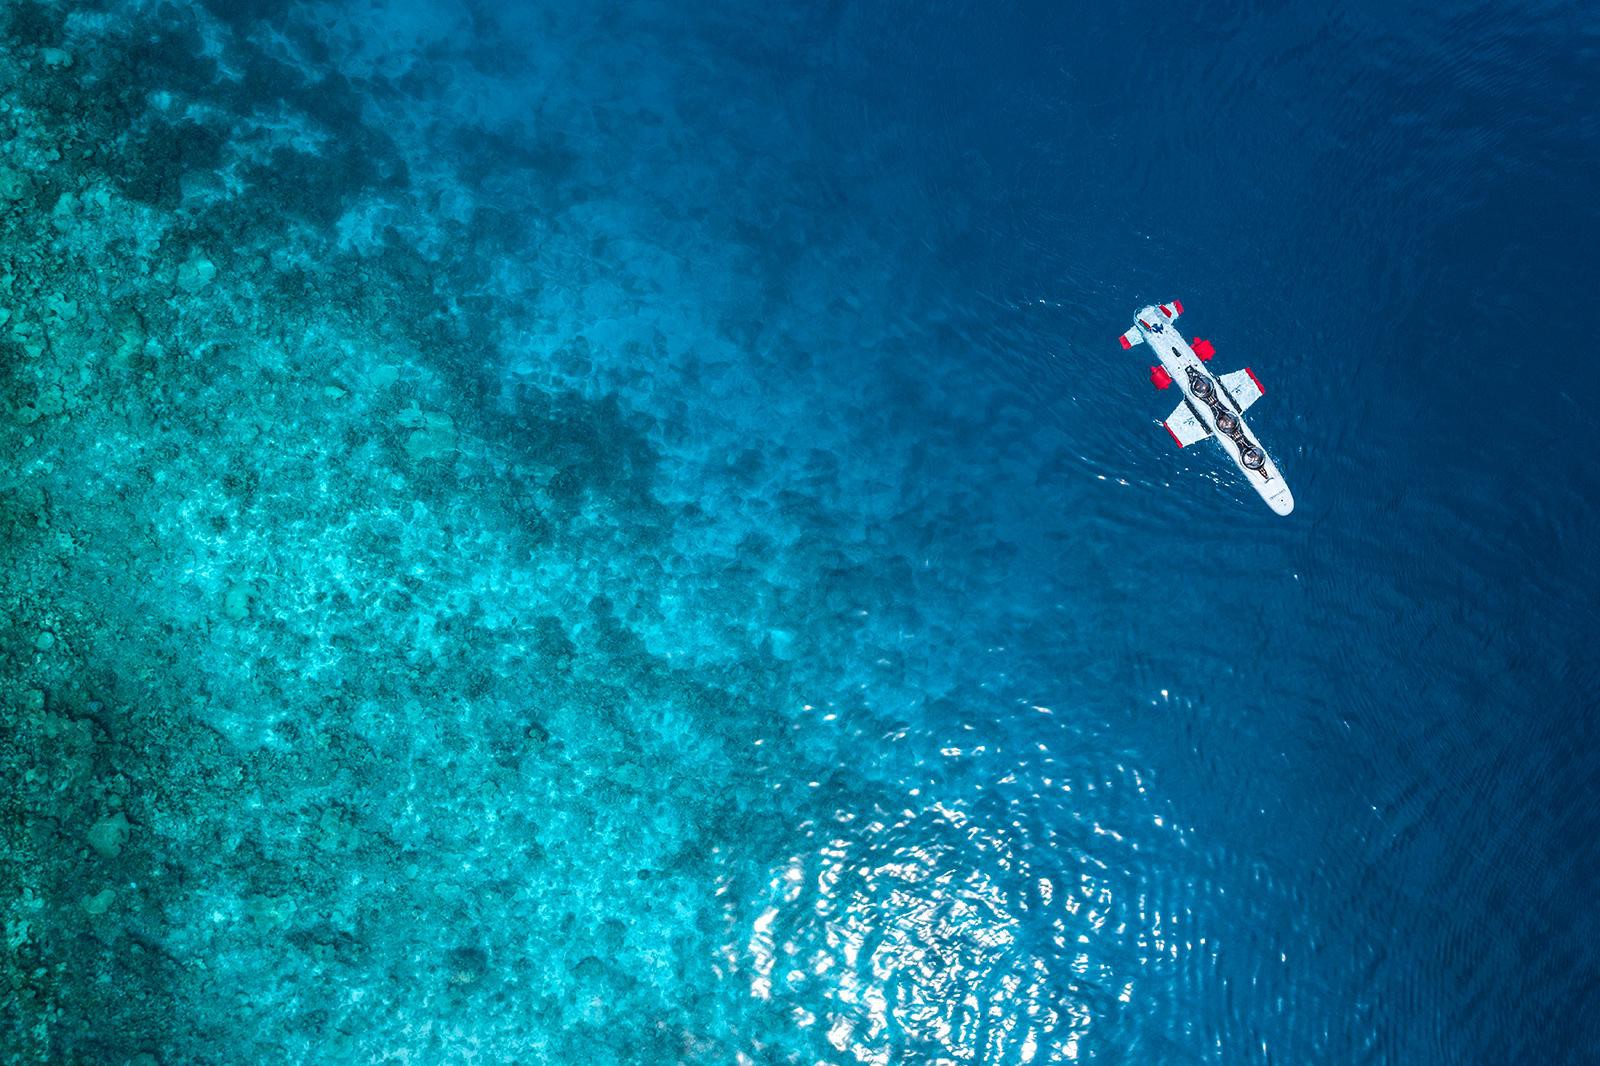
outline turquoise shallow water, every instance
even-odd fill
[[[1591,611],[1599,583],[1585,394],[1567,365],[1583,316],[1547,313],[1593,292],[1594,20],[1564,8],[1061,12],[1034,7],[214,3],[6,3],[0,73],[0,508],[5,956],[2,1061],[88,1063],[1582,1063],[1598,1043]],[[1269,392],[1249,417],[1297,492],[1295,517],[1276,520],[1212,453],[1170,450],[1143,364],[1115,343],[1137,305],[1177,297],[1225,370],[1251,363]]]

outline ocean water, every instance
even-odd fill
[[[1600,279],[1600,16],[1573,4],[568,3],[2,0],[0,42],[0,905],[6,919],[0,1060],[9,1063],[1579,1064],[1600,1049],[1597,464],[1587,329]],[[1272,516],[1214,447],[1172,448],[1144,355],[1116,343],[1138,306],[1176,298],[1225,371],[1250,365],[1267,390],[1249,419],[1297,494],[1292,517]]]

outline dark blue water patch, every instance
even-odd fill
[[[1477,962],[1466,945],[1493,935],[1511,898],[1569,909],[1574,838],[1545,831],[1524,799],[1550,786],[1571,810],[1572,775],[1540,787],[1555,738],[1581,726],[1587,702],[1568,677],[1570,626],[1594,586],[1591,466],[1574,447],[1582,411],[1563,387],[1578,318],[1537,324],[1576,278],[1586,285],[1594,215],[1583,207],[1595,133],[1577,103],[1587,82],[1563,45],[1576,30],[1565,11],[1434,19],[1377,13],[1248,19],[1169,53],[1178,28],[1134,15],[1114,26],[997,28],[984,16],[844,20],[850,47],[823,48],[832,74],[819,119],[841,168],[895,188],[869,220],[903,238],[894,292],[914,338],[887,373],[890,437],[917,440],[916,484],[950,499],[948,521],[920,539],[954,545],[996,515],[1010,520],[972,539],[1040,545],[1005,581],[978,545],[940,556],[944,565],[986,574],[988,616],[1013,614],[1096,552],[1097,534],[1121,542],[1065,615],[1090,616],[1087,654],[1063,659],[1067,619],[1032,629],[1034,678],[1099,677],[1096,694],[1163,680],[1195,690],[1212,744],[1151,742],[1144,754],[1194,810],[1214,811],[1206,830],[1270,861],[1341,937],[1308,931],[1330,1001],[1348,1004],[1344,1020],[1294,1031],[1298,1053],[1457,1060],[1500,1029],[1501,1010],[1544,1018],[1544,1001],[1523,999],[1513,957],[1553,958],[1573,1011],[1555,1049],[1578,1053],[1593,1019],[1573,950],[1511,934]],[[1155,463],[1108,425],[1135,409],[1109,386],[1118,355],[1098,314],[1107,282],[1147,298],[1151,276],[1183,291],[1197,322],[1215,302],[1230,307],[1224,349],[1282,376],[1261,426],[1291,440],[1286,466],[1313,485],[1297,533],[1215,525],[1216,485],[1179,485],[1137,500],[1141,521],[1062,486],[1082,452],[1148,479]],[[1100,520],[1045,548],[1063,515]],[[1098,398],[1063,415],[1053,402],[1080,392]],[[1182,526],[1142,516],[1164,506],[1184,515]],[[1405,1023],[1383,1016],[1386,1002],[1410,1002]],[[1405,918],[1378,899],[1409,901]],[[1268,925],[1253,950],[1278,942]]]

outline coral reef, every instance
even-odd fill
[[[1111,988],[1111,965],[1072,969],[1056,949],[1016,946],[995,883],[924,879],[861,832],[929,824],[943,854],[987,848],[1005,813],[955,816],[939,803],[966,707],[1026,708],[1026,656],[1011,639],[1039,624],[1079,625],[1028,567],[1056,546],[1002,536],[993,499],[1027,499],[1050,462],[1007,384],[927,379],[911,368],[926,345],[962,343],[960,326],[888,310],[915,300],[927,236],[893,227],[900,191],[861,161],[846,184],[758,94],[728,114],[759,54],[702,79],[703,26],[666,19],[641,39],[610,40],[604,16],[562,4],[497,30],[478,6],[14,1],[0,26],[0,762],[0,901],[6,928],[0,1062],[819,1062],[852,1030],[877,1062],[895,1048],[847,976],[830,985],[828,957],[854,958],[877,887],[844,904],[804,896],[859,861],[893,867],[921,922],[976,921],[948,939],[961,962],[996,967],[1017,997],[1057,980]],[[907,1003],[915,1044],[931,1058],[964,1042],[991,1006],[951,990],[936,1007]],[[1134,775],[1079,768],[1127,818],[1151,819]],[[1005,618],[976,625],[964,606],[976,589],[1019,605]],[[888,273],[898,295],[861,300],[836,280]],[[778,925],[806,949],[778,964],[771,933],[779,904],[801,909]],[[1079,1016],[1054,1010],[1031,1021],[1041,1039],[1066,1038]],[[941,707],[941,732],[907,738],[906,716]],[[1040,877],[1022,860],[1000,876],[1026,896]],[[1108,919],[1087,909],[1069,936],[1089,935]],[[853,756],[868,742],[884,749],[872,773]],[[1096,899],[1090,879],[1061,889]],[[1139,926],[1135,903],[1112,917]]]

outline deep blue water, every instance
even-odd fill
[[[54,718],[7,726],[80,767],[20,810],[42,835],[9,845],[25,919],[11,972],[64,963],[7,1017],[12,1061],[151,1062],[1584,1063],[1600,1048],[1600,740],[1595,723],[1600,546],[1589,306],[1600,287],[1600,16],[1580,5],[539,4],[109,5],[16,29],[12,161],[44,192],[7,240],[38,240],[72,315],[41,290],[14,295],[21,320],[49,322],[50,351],[9,343],[6,507],[71,525],[72,563],[33,534],[8,541],[15,635],[38,649],[7,678]],[[1292,517],[1274,517],[1211,445],[1173,449],[1145,354],[1116,343],[1139,306],[1176,298],[1225,371],[1250,365],[1267,390],[1249,418],[1297,495]],[[76,185],[47,156],[50,109],[110,115]],[[216,134],[208,149],[150,180],[148,129],[181,115]],[[133,827],[119,850],[83,833],[121,810]],[[142,355],[107,357],[136,306]],[[81,321],[84,371],[30,369],[68,358]]]

